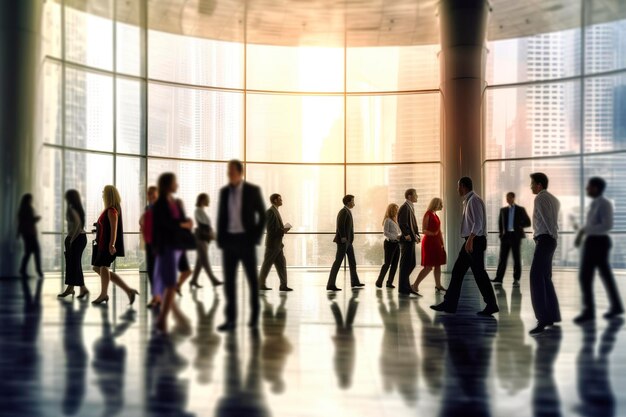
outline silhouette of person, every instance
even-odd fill
[[[285,333],[287,317],[287,309],[284,307],[287,300],[287,294],[284,292],[280,294],[280,303],[274,312],[273,304],[268,302],[266,297],[262,296],[263,307],[262,316],[262,329],[265,337],[262,346],[262,362],[263,376],[266,381],[270,383],[271,391],[276,394],[284,392],[286,384],[283,378],[283,375],[287,359],[293,348]]]
[[[335,300],[336,296],[334,293],[329,293],[328,298],[330,302],[330,307],[336,323],[336,331],[333,340],[335,345],[334,366],[340,388],[345,389],[351,387],[356,357],[356,342],[352,328],[358,307],[358,291],[353,290],[346,313],[345,323],[340,308]]]
[[[64,415],[74,415],[79,414],[85,394],[86,388],[86,375],[88,358],[88,354],[83,341],[83,322],[85,314],[87,310],[87,303],[80,303],[78,309],[75,309],[73,303],[61,301],[60,303],[63,308],[65,313],[63,343],[66,360],[65,368],[66,372],[65,387],[62,406]]]
[[[215,356],[218,352],[221,341],[221,337],[215,330],[215,316],[220,303],[219,298],[215,293],[212,304],[209,310],[205,312],[205,307],[203,302],[198,299],[198,294],[194,291],[191,295],[196,307],[197,317],[197,322],[196,337],[191,340],[196,346],[197,350],[196,357],[193,364],[197,371],[198,375],[198,383],[203,384],[207,384],[211,382],[211,377],[214,365],[213,364]]]
[[[33,206],[33,195],[28,193],[23,195],[20,204],[18,211],[18,221],[17,236],[22,238],[24,246],[24,252],[19,272],[21,276],[27,276],[27,266],[31,255],[34,255],[36,270],[39,278],[43,278],[41,262],[41,254],[36,224],[41,220],[41,216],[36,215]]]
[[[561,411],[560,398],[554,375],[554,363],[559,353],[562,337],[561,331],[560,327],[554,327],[541,336],[537,338],[537,346],[535,354],[534,369],[534,380],[532,396],[532,402],[533,414],[536,416],[561,416]]]

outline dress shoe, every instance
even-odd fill
[[[366,285],[362,283],[358,283],[353,285],[352,284],[352,288],[361,288],[365,286]]]
[[[529,335],[537,335],[545,331],[545,328],[549,325],[546,323],[542,323],[538,322],[536,326],[536,327],[529,331]]]
[[[574,324],[583,324],[583,323],[595,320],[595,316],[593,314],[587,313],[583,313],[573,319]]]
[[[613,319],[625,313],[623,309],[612,309],[608,311],[608,312],[604,314],[604,318],[607,319]]]
[[[198,288],[198,289],[203,288],[197,281],[193,280],[191,281],[190,281],[189,285],[191,289]]]
[[[78,294],[77,299],[83,299],[87,297],[90,293],[88,290],[84,290],[86,291],[81,291],[79,295]]]
[[[263,285],[259,287],[259,290],[264,291],[268,291],[272,290],[272,288],[265,286],[267,285]]]
[[[378,288],[382,288],[382,281],[376,281],[375,286]]]
[[[57,298],[64,298],[71,295],[72,296],[76,295],[75,294],[75,292],[72,288],[72,290],[67,290],[67,288],[64,292],[57,295]]]
[[[288,292],[293,291],[293,289],[286,286],[285,287],[281,287],[280,286],[279,291],[284,292]]]
[[[451,310],[450,310],[445,302],[443,302],[441,303],[436,305],[432,305],[429,307],[433,310],[440,312],[444,312],[453,314],[456,312]]]
[[[340,291],[343,290],[337,287],[327,287],[326,290],[329,291]]]
[[[219,280],[214,276],[213,276],[211,277],[210,278],[211,282],[214,287],[220,286],[223,285],[223,282]]]
[[[217,330],[221,332],[229,332],[235,330],[236,326],[235,323],[230,322],[226,322],[221,325],[217,327]]]
[[[132,306],[135,301],[137,295],[139,295],[139,293],[137,290],[133,289],[131,289],[128,295],[129,299],[129,306]]]
[[[397,288],[392,284],[388,283],[387,285],[386,283],[386,288],[393,289]]]
[[[498,306],[494,305],[495,306],[486,306],[485,309],[479,312],[477,312],[477,315],[481,316],[490,317],[495,313],[499,312],[499,310]]]
[[[107,303],[108,305],[109,297],[110,296],[106,295],[105,296],[101,298],[98,298],[90,303],[93,305],[100,305],[104,303]]]
[[[514,280],[512,285],[514,288],[518,288],[520,287],[520,283],[519,280]]]

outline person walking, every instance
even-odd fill
[[[587,196],[593,199],[588,212],[585,225],[579,232],[575,243],[577,248],[584,241],[579,279],[582,296],[583,311],[574,319],[574,323],[581,324],[595,319],[595,309],[593,285],[595,271],[597,268],[607,293],[610,303],[609,311],[603,316],[608,319],[612,319],[624,313],[624,308],[609,261],[612,242],[609,233],[613,227],[614,213],[612,204],[604,195],[606,184],[605,180],[599,177],[593,177],[589,179],[586,189]]]
[[[155,186],[150,186],[147,190],[147,204],[139,221],[141,234],[144,241],[146,258],[147,274],[148,279],[152,292],[154,285],[154,272],[155,254],[152,246],[153,214],[152,209],[158,198],[158,188]],[[147,305],[147,308],[151,308],[160,305],[161,301],[160,297],[154,295],[151,300]]]
[[[470,177],[462,177],[458,182],[458,193],[463,199],[463,208],[461,226],[461,237],[466,241],[460,251],[452,271],[451,280],[443,302],[437,305],[431,305],[432,310],[450,313],[456,313],[463,283],[466,272],[471,268],[476,283],[486,305],[484,309],[476,314],[483,316],[491,316],[499,311],[494,291],[484,266],[484,254],[487,248],[486,229],[486,212],[485,203],[473,190],[473,183]]]
[[[217,239],[218,246],[222,249],[224,276],[224,289],[226,301],[225,312],[225,322],[218,327],[218,331],[231,331],[236,328],[237,320],[237,290],[236,281],[238,264],[242,262],[249,287],[250,316],[249,327],[257,329],[260,309],[257,269],[256,247],[261,241],[265,224],[265,208],[260,187],[243,180],[243,164],[238,160],[231,160],[228,164],[227,172],[229,184],[221,189],[219,203],[217,224],[218,228]]]
[[[357,273],[356,262],[353,245],[354,239],[354,227],[351,209],[355,207],[355,196],[347,194],[342,200],[344,207],[338,212],[336,223],[336,233],[333,242],[335,242],[337,247],[335,260],[331,268],[326,288],[327,291],[342,291],[336,285],[336,280],[338,272],[346,256],[350,272],[351,287],[356,290],[365,286],[360,281]]]
[[[87,238],[84,226],[85,222],[85,213],[81,201],[80,195],[77,190],[71,189],[66,191],[65,196],[67,207],[66,215],[67,229],[68,233],[64,241],[66,266],[65,279],[66,289],[60,294],[58,294],[58,298],[63,298],[75,295],[74,286],[80,287],[80,292],[77,298],[82,299],[87,296],[89,292],[85,285],[82,267],[82,255],[87,244]]]
[[[441,283],[441,265],[446,264],[447,260],[441,228],[441,222],[436,212],[443,209],[443,201],[439,198],[433,198],[430,203],[426,212],[423,218],[423,224],[422,231],[424,238],[422,242],[421,263],[423,267],[412,286],[412,290],[419,294],[419,285],[434,268],[435,286],[436,292],[445,292],[446,290]]]
[[[36,224],[41,220],[41,216],[36,215],[33,206],[33,195],[28,193],[23,195],[20,204],[18,211],[18,223],[17,236],[22,238],[24,246],[24,252],[20,269],[20,275],[26,276],[28,263],[31,255],[34,256],[36,269],[39,279],[43,278],[43,274],[41,264],[41,255]]]
[[[210,201],[208,194],[202,193],[197,196],[195,213],[194,215],[197,226],[195,231],[195,235],[197,240],[197,258],[190,284],[190,288],[203,288],[198,283],[198,279],[200,272],[204,269],[214,287],[222,285],[222,283],[214,274],[211,268],[208,253],[209,244],[215,239],[215,233],[211,225],[210,219],[205,210],[205,208],[209,207]]]
[[[381,268],[378,278],[375,284],[377,288],[382,288],[383,280],[389,270],[389,276],[387,280],[386,287],[391,289],[395,288],[393,282],[396,272],[400,256],[399,241],[402,236],[402,233],[398,224],[398,212],[399,208],[397,204],[393,203],[387,206],[386,212],[383,221],[383,233],[385,238],[384,245],[384,263]]]
[[[270,199],[271,206],[266,212],[266,236],[265,243],[266,247],[265,254],[259,277],[259,286],[260,290],[272,290],[266,284],[266,279],[273,264],[275,266],[280,282],[279,291],[289,292],[293,290],[287,286],[287,272],[286,261],[283,248],[284,248],[283,239],[284,235],[289,232],[290,227],[285,227],[280,214],[279,209],[283,203],[281,194],[271,194]]]
[[[127,295],[129,299],[129,305],[133,306],[138,291],[130,287],[122,280],[120,276],[110,270],[109,268],[116,258],[124,256],[123,224],[121,206],[121,198],[117,189],[112,185],[108,185],[104,187],[102,194],[104,205],[104,209],[98,219],[96,224],[96,241],[93,247],[92,262],[93,270],[100,276],[101,282],[101,290],[99,296],[91,304],[98,305],[109,302],[108,288],[111,281],[122,289]]]
[[[557,198],[547,191],[549,178],[543,173],[534,173],[530,175],[531,181],[530,188],[535,195],[533,217],[534,238],[536,245],[530,271],[530,285],[531,299],[538,325],[528,333],[534,335],[541,333],[549,326],[561,320],[560,310],[557,296],[552,279],[552,264],[555,251],[557,247],[558,229],[557,223],[560,209],[560,203]]]
[[[400,262],[399,285],[398,289],[400,295],[405,296],[420,295],[411,289],[410,280],[410,276],[416,265],[416,251],[415,246],[421,239],[415,215],[415,210],[414,205],[418,199],[417,193],[415,189],[407,189],[405,192],[405,203],[399,208],[398,219],[398,223],[402,233],[400,240],[401,256]]]
[[[192,275],[192,271],[190,265],[186,252],[190,249],[197,249],[197,240],[192,234],[184,232],[189,239],[192,247],[187,247],[183,248],[178,264],[179,277],[178,277],[176,289],[177,294],[182,297],[182,292],[181,290],[186,280]],[[186,216],[184,204],[181,199],[175,199],[175,203],[177,206],[182,220],[193,225],[193,221]]]
[[[498,285],[502,284],[504,275],[506,270],[509,252],[512,252],[514,263],[514,279],[513,286],[518,286],[522,271],[520,249],[522,240],[526,238],[525,228],[531,226],[531,221],[524,207],[515,204],[515,193],[509,191],[506,196],[507,206],[500,209],[498,224],[500,243],[500,253],[496,276],[492,282]]]

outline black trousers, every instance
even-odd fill
[[[237,317],[237,289],[236,285],[237,275],[237,269],[240,261],[243,265],[244,271],[249,286],[250,320],[251,323],[257,323],[258,321],[260,307],[259,298],[259,291],[257,275],[257,268],[256,249],[254,244],[249,242],[249,239],[243,234],[233,234],[225,237],[222,250],[224,274],[224,290],[226,301],[225,311],[226,321],[230,323],[236,323]]]
[[[282,288],[287,287],[287,277],[286,260],[284,254],[282,244],[281,246],[272,248],[266,247],[264,258],[259,277],[259,282],[261,286],[266,286],[266,280],[272,266],[275,266],[280,282],[280,287]]]
[[[531,299],[536,318],[539,323],[551,323],[561,321],[560,310],[558,300],[552,280],[552,266],[553,258],[557,245],[557,240],[548,235],[541,235],[535,238],[536,246],[530,271],[530,285]]]
[[[588,236],[585,241],[583,249],[581,268],[579,277],[582,294],[583,312],[593,315],[595,311],[594,295],[593,290],[593,281],[596,268],[597,268],[608,295],[611,311],[623,311],[623,306],[609,261],[610,251],[612,247],[612,243],[609,236]]]
[[[345,243],[337,243],[336,257],[330,272],[327,284],[327,289],[336,288],[336,277],[346,255],[350,272],[351,286],[354,286],[360,283],[356,268],[356,261],[352,243],[347,242]]]
[[[509,252],[512,252],[514,263],[514,280],[518,282],[521,277],[521,258],[520,253],[521,239],[515,232],[506,232],[501,238],[500,251],[499,260],[495,280],[502,281],[506,271],[509,254]]]
[[[471,269],[477,285],[485,303],[489,306],[496,306],[497,303],[494,291],[485,268],[484,260],[484,256],[487,246],[487,241],[485,236],[476,236],[473,241],[473,253],[468,253],[465,249],[465,245],[462,246],[452,271],[450,283],[444,299],[446,304],[447,311],[452,312],[456,312],[464,278],[468,270]]]
[[[411,292],[410,281],[410,275],[416,266],[416,253],[415,249],[416,243],[412,241],[401,241],[400,245],[401,255],[399,266],[399,280],[398,291],[402,294],[408,294]]]
[[[41,253],[39,244],[38,239],[36,235],[22,235],[24,246],[24,253],[21,264],[20,271],[20,275],[26,275],[27,271],[27,266],[31,255],[34,255],[36,271],[41,278],[43,275],[41,264]]]
[[[87,239],[86,234],[81,234],[72,242],[70,242],[70,236],[67,236],[65,240],[65,258],[66,262],[65,281],[65,285],[78,286],[84,286],[84,278],[82,266],[82,256],[87,244]]]
[[[154,250],[151,244],[145,243],[146,260],[147,272],[149,282],[152,289],[153,287],[154,268],[155,262],[155,257]]]
[[[384,278],[389,270],[389,276],[387,280],[387,285],[392,285],[397,269],[400,256],[400,250],[398,241],[394,242],[385,239],[384,244],[384,263],[380,271],[378,278],[376,282],[377,285],[382,285]]]

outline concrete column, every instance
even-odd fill
[[[1,191],[0,202],[0,277],[15,276],[21,255],[17,249],[22,247],[15,242],[17,210],[22,193],[33,191],[34,179],[33,161],[34,153],[34,127],[36,108],[36,79],[39,66],[40,22],[43,1],[39,0],[1,0],[0,27],[0,186]]]
[[[460,231],[461,201],[457,191],[457,180],[463,176],[468,176],[473,179],[475,191],[481,193],[482,174],[481,107],[483,92],[486,86],[485,72],[486,49],[485,44],[487,23],[490,7],[486,0],[442,0],[439,5],[439,12],[441,47],[440,60],[443,124],[443,139],[442,146],[445,219],[445,229],[450,269],[461,246]]]

